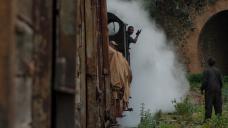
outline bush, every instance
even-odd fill
[[[143,104],[145,103],[141,104],[141,115],[140,113],[141,118],[140,123],[138,126],[138,128],[155,128],[156,124],[156,122],[157,122],[152,114],[149,110],[145,111],[145,106],[144,108],[145,105]],[[155,117],[158,118],[160,117]]]
[[[142,118],[141,116],[141,121],[139,125],[138,124],[138,128],[154,128],[156,125],[156,120],[154,120],[153,116],[149,111],[149,110],[145,112],[143,116]]]
[[[192,104],[188,98],[187,98],[182,102],[178,103],[175,101],[172,102],[175,104],[174,106],[176,110],[176,113],[180,115],[183,115],[184,118],[187,119],[191,118],[192,115],[195,110],[195,106]]]
[[[188,80],[190,82],[191,86],[192,84],[201,83],[202,78],[202,74],[200,73],[196,74],[190,74],[187,76]]]

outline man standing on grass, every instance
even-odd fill
[[[205,100],[205,121],[210,118],[211,118],[212,112],[213,107],[214,107],[215,113],[217,116],[221,116],[222,112],[222,88],[223,84],[222,80],[222,76],[219,70],[214,66],[216,62],[215,61],[213,58],[209,58],[207,62],[208,63],[208,67],[205,71],[204,69],[203,76],[201,90],[202,95],[204,92]]]

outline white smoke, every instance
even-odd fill
[[[135,27],[135,30],[142,28],[142,31],[136,44],[131,44],[131,66],[133,74],[133,81],[131,85],[132,97],[130,101],[130,107],[133,107],[134,111],[125,113],[123,114],[128,115],[121,120],[121,124],[125,126],[137,126],[140,120],[140,111],[141,103],[144,103],[146,109],[150,109],[151,112],[154,113],[159,110],[165,112],[169,112],[174,111],[174,107],[172,102],[175,98],[178,102],[184,97],[189,88],[188,80],[187,82],[184,69],[181,64],[177,62],[173,48],[167,44],[172,44],[167,41],[163,31],[159,30],[155,25],[150,19],[148,14],[143,8],[139,2],[134,1],[108,0],[108,11],[113,13],[116,15],[126,23]]]

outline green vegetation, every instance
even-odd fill
[[[215,3],[217,0],[144,0],[144,5],[145,9],[149,12],[151,18],[156,21],[157,25],[165,30],[167,37],[174,40],[175,44],[181,41],[184,37],[183,37],[186,32],[190,30],[194,32],[195,27],[193,24],[193,20],[195,16],[200,14],[204,11],[204,7],[206,7],[210,5]]]
[[[224,78],[224,83],[228,83],[228,76],[224,76],[224,77],[223,80]]]
[[[166,16],[168,17],[172,20],[174,20],[180,23],[184,26],[182,27],[191,27],[192,25],[192,19],[190,16],[191,11],[193,11],[199,13],[201,12],[204,6],[213,4],[218,0],[186,0],[188,1],[180,0],[144,0],[144,7],[149,11],[150,15],[160,25],[164,27],[165,24],[167,19],[163,19],[165,15]]]
[[[156,126],[156,119],[154,119],[158,116],[156,114],[155,116],[151,114],[149,110],[145,111],[144,104],[140,104],[142,105],[141,108],[141,122],[138,127],[139,128],[152,128]]]
[[[201,82],[202,78],[202,74],[200,73],[196,74],[190,74],[187,76],[188,80],[190,83],[190,85],[195,84],[197,84]]]
[[[191,117],[193,112],[194,112],[195,108],[195,107],[190,101],[188,98],[188,97],[182,102],[178,103],[175,101],[173,102],[175,107],[176,113],[176,114],[183,115],[185,116],[183,117],[189,117],[187,118]]]
[[[224,77],[223,98],[224,103],[223,106],[223,115],[220,117],[218,117],[213,114],[212,119],[208,120],[209,121],[204,122],[204,99],[203,95],[200,94],[199,87],[201,81],[202,75],[200,74],[193,74],[188,76],[188,79],[192,86],[187,97],[181,102],[176,102],[174,99],[173,103],[176,111],[172,113],[163,113],[159,111],[154,115],[151,114],[149,110],[145,110],[144,105],[145,104],[142,104],[141,113],[141,122],[138,127],[141,128],[227,128],[228,126],[228,76]]]
[[[200,88],[202,78],[202,74],[200,73],[196,74],[188,74],[187,78],[191,86],[191,90],[198,90],[199,86]]]

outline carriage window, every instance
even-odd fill
[[[118,22],[110,22],[108,25],[109,32],[109,36],[110,34],[111,36],[117,34],[119,32],[120,26]]]
[[[74,0],[70,0],[66,1],[59,0],[58,5],[59,14],[57,14],[57,22],[56,38],[57,48],[57,58],[56,60],[57,64],[56,69],[58,73],[57,76],[56,81],[57,79],[56,85],[56,89],[62,91],[66,91],[70,93],[74,93],[75,87],[75,68],[76,62],[75,57],[76,47],[75,28],[75,11]]]
[[[55,0],[55,10],[55,15],[53,19],[56,26],[55,31],[56,31],[54,39],[55,40],[56,50],[56,56],[55,63],[56,61],[55,74],[55,81],[53,95],[53,109],[53,116],[52,114],[53,119],[52,120],[53,128],[75,128],[74,118],[75,114],[75,88],[76,84],[75,83],[76,61],[75,55],[76,51],[76,35],[75,37],[76,29],[76,25],[75,27],[76,19],[76,11],[75,0]]]

